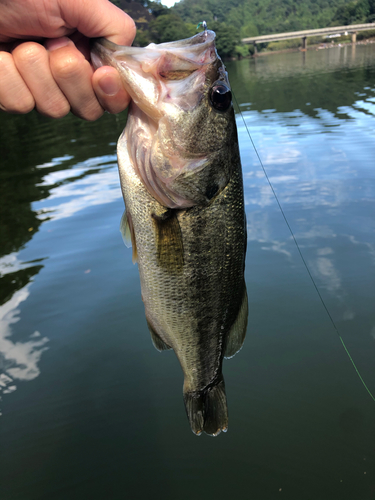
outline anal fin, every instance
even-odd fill
[[[128,248],[132,247],[133,251],[132,255],[132,259],[133,265],[137,260],[137,249],[133,225],[131,216],[129,212],[125,210],[122,216],[120,223],[120,230],[125,246]]]
[[[241,349],[245,339],[247,326],[248,314],[248,300],[245,282],[243,285],[243,292],[241,305],[236,319],[231,328],[227,336],[226,342],[226,346],[224,354],[224,358],[231,358]]]

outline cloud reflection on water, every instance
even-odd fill
[[[283,258],[279,265],[302,264],[287,226],[282,218],[276,201],[254,150],[249,147],[248,133],[243,123],[244,119],[252,136],[255,146],[313,277],[324,298],[333,301],[330,306],[334,311],[335,317],[347,321],[353,321],[366,306],[357,301],[355,297],[363,287],[371,287],[367,274],[372,272],[375,261],[375,247],[370,229],[373,225],[374,192],[372,142],[373,129],[368,127],[370,116],[364,112],[363,102],[358,101],[358,105],[345,110],[359,125],[354,129],[352,123],[327,110],[317,109],[314,117],[301,113],[268,113],[266,119],[256,110],[250,108],[237,118],[241,150],[243,165],[249,242],[257,242],[260,250],[271,252]],[[361,275],[349,270],[356,268],[356,259],[361,259],[362,267],[368,261],[368,272]],[[372,121],[375,108],[372,103],[366,106],[368,111],[372,111]]]
[[[33,332],[26,341],[14,341],[11,339],[12,333],[12,326],[20,320],[20,304],[26,300],[30,294],[29,290],[31,282],[23,288],[15,293],[9,301],[0,306],[0,360],[2,368],[2,372],[0,375],[0,394],[7,394],[16,390],[16,386],[15,381],[29,381],[34,379],[40,374],[40,370],[38,366],[42,353],[49,348],[46,345],[48,341],[48,337],[42,337],[38,331]]]
[[[55,220],[64,219],[90,207],[110,203],[121,197],[121,193],[117,168],[117,163],[113,163],[115,157],[111,156],[93,158],[79,164],[73,169],[57,171],[49,173],[43,178],[43,185],[50,186],[56,186],[50,188],[48,198],[34,204],[38,212],[38,217],[43,220],[47,218]]]

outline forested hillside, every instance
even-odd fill
[[[311,29],[329,26],[375,22],[375,0],[237,0],[182,0],[170,9],[162,5],[160,1],[144,0],[111,0],[117,5],[127,12],[135,19],[138,31],[135,44],[142,46],[150,42],[159,43],[189,37],[196,33],[196,25],[203,20],[207,21],[209,28],[215,30],[217,35],[217,47],[220,54],[225,57],[244,56],[248,54],[249,47],[241,45],[241,38],[265,34]]]
[[[182,0],[173,9],[186,21],[195,22],[196,19],[201,20],[225,22],[241,31],[241,36],[254,36],[258,34],[265,34],[316,28],[328,26],[334,17],[338,8],[348,2],[343,0],[216,0]]]

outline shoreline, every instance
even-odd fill
[[[248,58],[253,58],[267,56],[272,54],[276,54],[298,52],[305,52],[311,50],[325,50],[333,48],[342,48],[345,46],[362,45],[366,45],[370,44],[375,43],[375,38],[372,37],[367,39],[358,41],[353,43],[354,42],[332,43],[332,42],[324,44],[324,42],[317,44],[312,44],[307,46],[306,50],[302,50],[301,48],[291,48],[276,50],[267,50],[260,52],[258,52],[256,56],[253,55]]]

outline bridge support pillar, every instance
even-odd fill
[[[257,57],[258,55],[258,51],[256,42],[253,43],[254,48],[254,52],[253,57]]]
[[[357,33],[355,32],[354,31],[351,35],[351,37],[352,43],[356,43],[356,41]]]
[[[301,50],[304,51],[308,50],[307,49],[307,37],[303,37],[302,40],[302,46]]]

